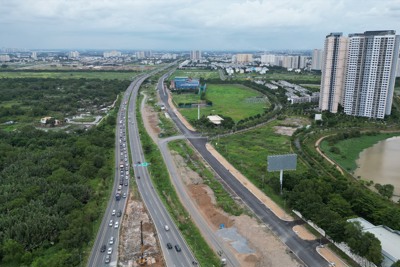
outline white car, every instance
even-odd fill
[[[114,210],[116,209],[112,210],[112,214],[110,215],[114,216],[116,214],[116,210]]]
[[[113,220],[110,220],[109,225],[110,226],[114,225],[113,224]]]
[[[118,228],[119,227],[119,223],[120,222],[116,221],[114,227],[114,228]]]
[[[113,249],[111,248],[113,247],[109,247],[107,253],[107,254],[111,255],[109,254],[112,254]]]
[[[109,243],[110,245],[114,244],[114,237],[111,237]]]

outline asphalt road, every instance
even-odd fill
[[[147,76],[146,76],[134,85],[131,91],[131,97],[128,106],[128,127],[129,143],[131,150],[131,157],[135,175],[132,179],[136,181],[139,191],[155,226],[157,230],[158,237],[164,257],[167,266],[186,267],[194,265],[193,261],[197,262],[173,221],[169,215],[153,187],[147,167],[143,166],[146,162],[144,156],[136,121],[136,101],[140,85]],[[173,247],[172,249],[168,249],[166,245],[167,243],[171,243]],[[182,251],[178,252],[174,246],[179,245]],[[168,232],[165,228],[166,224],[169,228]]]
[[[125,120],[124,118],[126,111],[125,105],[123,103],[127,102],[129,98],[128,92],[139,82],[136,79],[129,87],[123,97],[121,106],[118,113],[118,119],[116,127],[115,160],[115,174],[112,192],[99,229],[87,265],[88,267],[115,266],[117,265],[119,237],[119,230],[126,204],[126,198],[122,197],[124,193],[128,196],[129,184],[129,174],[127,179],[126,171],[129,170],[128,161],[124,161],[128,157],[127,152],[127,148],[125,132]],[[115,196],[122,179],[123,183],[121,190],[121,197],[119,201],[117,201]],[[102,245],[106,245],[106,251],[100,252]],[[110,254],[110,262],[106,263],[106,256]],[[123,172],[121,172],[120,163],[123,160]],[[115,238],[113,244],[110,244],[110,239],[111,237]],[[112,247],[112,252],[108,254],[108,249]],[[121,216],[118,216],[118,211],[121,211]],[[115,223],[118,222],[119,226],[116,228]],[[110,220],[112,220],[112,223],[110,227]],[[114,209],[115,214],[112,213]]]
[[[239,182],[235,178],[225,167],[220,164],[218,160],[214,158],[212,154],[208,152],[205,146],[207,142],[207,138],[198,138],[199,134],[198,133],[189,131],[182,123],[168,104],[168,97],[163,86],[163,80],[161,80],[158,85],[158,89],[161,100],[163,101],[168,113],[179,129],[208,163],[218,174],[224,181],[226,185],[230,187],[257,216],[261,220],[279,237],[282,242],[286,244],[293,254],[297,256],[306,266],[315,267],[313,266],[328,267],[329,263],[324,258],[320,256],[315,248],[319,245],[319,241],[308,241],[300,239],[291,228],[300,222],[286,222],[279,219],[245,187]],[[168,73],[162,77],[164,78],[168,77]]]

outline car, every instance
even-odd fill
[[[167,247],[168,249],[172,249],[172,244],[168,242],[167,245]]]
[[[110,245],[114,244],[114,239],[113,235],[110,239],[109,243]]]
[[[139,161],[137,161],[137,164],[141,164],[141,162]]]
[[[111,256],[109,255],[107,255],[105,259],[105,263],[107,264],[110,263],[111,259]]]
[[[117,213],[117,217],[121,217],[122,213],[122,211],[120,209]]]
[[[112,214],[110,215],[114,216],[116,214],[116,210],[114,208],[112,211]]]
[[[127,196],[127,194],[125,193],[123,193],[123,198],[126,198]]]
[[[111,248],[113,247],[109,247],[107,253],[108,255],[112,254],[113,249]],[[175,245],[175,247],[176,247],[176,246]]]
[[[124,185],[127,186],[128,186],[128,182],[126,181]]]
[[[164,226],[165,231],[169,231],[169,226],[167,225]]]
[[[105,244],[103,245],[102,246],[100,250],[100,252],[105,252],[106,250],[106,245]]]
[[[110,220],[109,225],[110,226],[114,225],[113,224],[113,220]]]
[[[138,179],[140,179],[140,176],[137,176]]]
[[[175,250],[178,252],[182,251],[181,250],[180,246],[178,244],[176,245],[175,246]]]
[[[125,179],[129,179],[129,175],[127,175],[126,174]]]
[[[117,220],[114,225],[114,228],[118,228],[119,226],[119,222]]]

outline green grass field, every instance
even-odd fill
[[[340,141],[333,146],[340,150],[340,154],[333,153],[330,151],[331,147],[325,139],[320,146],[322,151],[330,158],[336,162],[343,168],[348,171],[353,171],[357,168],[356,161],[359,157],[359,155],[363,150],[372,146],[380,141],[384,140],[391,137],[400,135],[400,133],[384,133],[371,136],[364,135],[358,138],[353,138]]]
[[[235,121],[238,121],[242,119],[262,113],[265,107],[269,107],[270,103],[255,103],[251,101],[259,96],[262,96],[262,94],[252,89],[241,85],[229,84],[217,85],[208,83],[206,95],[207,99],[213,102],[213,107],[201,107],[201,115],[219,114],[230,117]],[[174,104],[182,103],[197,102],[199,98],[197,94],[174,94],[173,97]],[[180,111],[184,116],[190,120],[196,120],[198,111],[197,108],[181,108]]]
[[[281,121],[274,121],[268,125],[242,133],[229,136],[213,140],[212,144],[229,162],[257,186],[261,188],[276,201],[282,204],[280,199],[275,195],[270,187],[265,186],[262,188],[262,177],[265,176],[265,182],[273,177],[278,180],[279,172],[267,172],[267,156],[273,155],[293,153],[291,149],[291,144],[290,137],[275,133],[274,126],[280,125]],[[299,160],[297,164],[297,170],[293,173],[303,173],[306,171],[306,167],[303,162]]]
[[[319,75],[314,74],[310,73],[302,73],[286,72],[280,71],[282,72],[271,71],[273,72],[267,72],[266,74],[262,75],[258,73],[249,73],[237,74],[239,73],[234,74],[233,79],[245,80],[248,79],[256,79],[279,80],[286,80],[286,81],[295,83],[298,82],[304,83],[319,84],[321,80],[321,76]]]
[[[196,78],[213,79],[217,79],[220,77],[218,72],[217,70],[213,71],[209,70],[177,70],[171,75],[172,79],[174,77],[187,77]]]
[[[108,72],[88,71],[76,72],[62,71],[58,72],[44,71],[26,72],[22,71],[14,72],[0,71],[0,79],[3,78],[49,78],[72,79],[78,79],[82,78],[89,79],[111,79],[126,80],[130,80],[135,77],[138,73],[130,72],[114,72],[112,71]]]

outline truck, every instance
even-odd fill
[[[121,194],[117,192],[115,196],[117,201],[119,201],[121,197]]]

